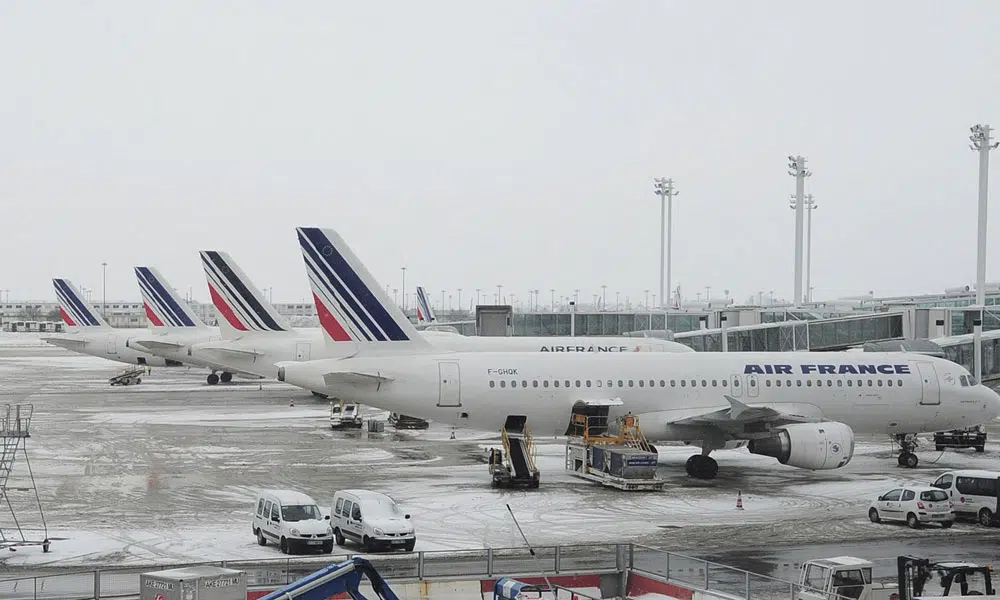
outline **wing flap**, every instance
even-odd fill
[[[204,347],[200,349],[240,357],[247,357],[251,358],[259,356],[263,356],[264,355],[253,350],[245,350],[223,347]]]

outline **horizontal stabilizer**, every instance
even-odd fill
[[[62,347],[67,347],[71,346],[78,347],[85,345],[88,341],[87,339],[78,337],[68,336],[45,336],[40,338],[45,342]]]
[[[167,350],[176,350],[182,348],[183,344],[150,339],[134,339],[129,341],[129,346],[136,346],[152,350],[156,349]]]
[[[253,357],[264,356],[264,354],[251,350],[243,350],[225,347],[220,347],[205,346],[198,348],[203,351],[208,351],[217,352],[222,354],[226,354],[238,357]]]
[[[379,384],[392,381],[392,378],[376,373],[376,374],[356,372],[348,372],[332,372],[324,374],[324,381],[327,386],[332,387],[346,385],[363,386],[375,384]]]
[[[576,404],[581,404],[587,406],[601,407],[602,406],[621,406],[625,403],[620,398],[616,397],[611,399],[586,399],[578,400]]]

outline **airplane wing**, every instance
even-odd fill
[[[326,385],[331,387],[347,385],[356,386],[361,386],[374,384],[379,385],[393,380],[393,378],[376,373],[367,373],[351,371],[337,371],[324,374],[324,381]]]
[[[741,437],[745,439],[751,429],[757,430],[757,426],[764,426],[762,433],[766,431],[766,426],[781,426],[795,423],[818,422],[822,419],[809,415],[784,412],[765,406],[750,406],[728,395],[723,395],[730,404],[729,408],[719,410],[686,417],[670,422],[671,425],[715,428],[735,437]]]

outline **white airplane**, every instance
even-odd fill
[[[275,378],[278,373],[276,363],[286,361],[299,361],[343,356],[344,345],[326,345],[322,328],[294,328],[279,314],[227,252],[202,250],[201,255],[211,297],[219,315],[222,340],[195,344],[191,348],[191,357],[215,364],[223,364],[238,371],[254,373],[262,377]],[[609,337],[494,337],[465,336],[445,331],[420,331],[417,336],[443,351],[516,351],[539,352],[668,352],[691,353],[694,349],[679,343],[647,338]],[[407,319],[393,303],[385,303],[387,296],[369,300],[372,310],[384,315],[391,314]],[[300,243],[307,244],[300,229]],[[322,395],[322,390],[310,390]]]
[[[57,278],[53,280],[62,318],[69,331],[64,333],[42,336],[43,340],[53,345],[62,347],[78,353],[99,357],[118,362],[137,365],[175,367],[182,366],[182,362],[160,356],[132,347],[131,341],[140,337],[148,337],[151,332],[146,329],[125,329],[113,328],[90,306],[77,289],[69,280]]]
[[[439,331],[451,333],[460,333],[455,325],[474,324],[474,320],[442,322],[438,321],[432,306],[427,297],[425,290],[422,286],[417,286],[416,290],[417,308],[416,312],[417,322],[417,329],[425,331]]]
[[[207,361],[191,355],[191,347],[196,344],[221,339],[219,328],[207,326],[193,311],[189,305],[154,267],[135,267],[135,273],[149,324],[149,335],[142,335],[132,338],[129,342],[130,346],[164,358],[181,362],[191,365],[211,369],[206,382],[211,385],[231,382],[234,373],[249,375],[254,374],[229,369],[224,365]]]
[[[444,352],[422,337],[399,311],[385,311],[386,293],[335,230],[298,229],[322,326],[339,358],[278,363],[279,380],[334,396],[348,394],[356,401],[382,409],[457,426],[494,431],[510,416],[524,416],[533,429],[545,435],[566,435],[572,414],[615,417],[630,413],[637,416],[649,441],[680,441],[699,444],[703,451],[687,460],[688,475],[709,480],[717,475],[718,463],[708,455],[718,448],[747,444],[750,452],[777,458],[780,463],[806,469],[834,469],[846,465],[853,456],[855,434],[900,436],[966,427],[991,421],[1000,414],[1000,396],[978,382],[960,365],[943,359],[910,353],[680,353],[667,359],[651,353],[604,353]],[[912,446],[900,455],[900,464],[916,466]]]

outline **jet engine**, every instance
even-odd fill
[[[825,422],[821,423],[811,423],[793,424],[781,427],[770,437],[751,440],[748,444],[748,448],[751,453],[777,458],[780,463],[804,469],[817,470],[837,469],[844,466],[852,459],[854,448],[854,432],[848,425],[838,422]]]

